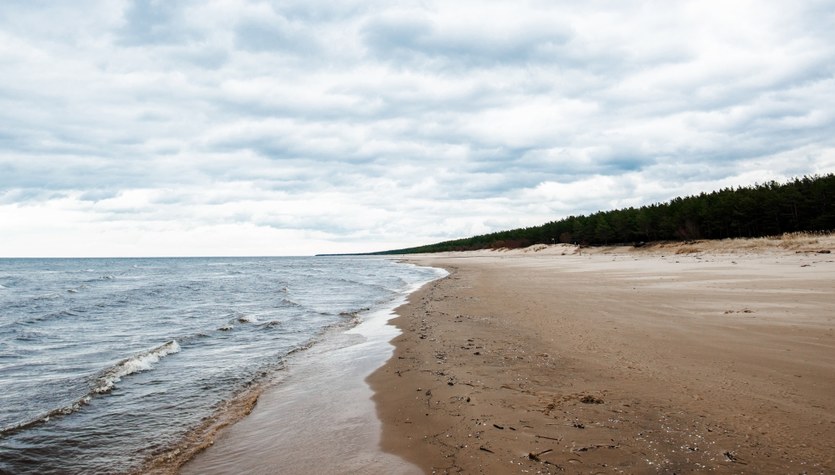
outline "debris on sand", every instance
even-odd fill
[[[580,398],[580,402],[586,404],[602,404],[604,403],[603,399],[595,397],[596,396],[590,395],[584,395],[584,396]]]

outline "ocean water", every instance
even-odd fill
[[[178,446],[194,430],[219,415],[236,397],[282,372],[287,356],[310,347],[333,331],[355,325],[364,314],[391,304],[396,298],[439,276],[437,270],[396,263],[386,259],[359,257],[309,257],[301,258],[21,259],[0,259],[0,473],[128,473],[138,470],[149,460]]]

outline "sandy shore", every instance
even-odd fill
[[[209,446],[178,470],[184,475],[238,474],[280,474],[371,473],[412,475],[421,473],[420,469],[400,458],[380,451],[380,423],[371,400],[372,393],[364,379],[391,356],[392,348],[386,343],[398,332],[386,323],[392,316],[391,309],[383,309],[363,317],[363,322],[350,330],[329,336],[313,347],[288,359],[287,368],[281,374],[281,379],[262,393],[250,414],[205,443]],[[166,474],[172,471],[160,470],[154,473]]]
[[[394,339],[395,355],[369,378],[383,427],[382,448],[419,466],[427,473],[835,473],[835,255],[817,252],[835,249],[833,237],[679,244],[589,251],[567,246],[541,247],[509,252],[483,252],[409,257],[410,262],[447,268],[452,274],[412,295],[393,321],[404,333]]]

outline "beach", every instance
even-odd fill
[[[386,323],[391,316],[391,311],[380,311],[365,316],[363,322],[346,332],[335,332],[311,348],[288,359],[287,368],[282,377],[262,393],[250,414],[205,443],[205,449],[177,471],[184,475],[198,475],[239,473],[258,474],[373,473],[421,474],[421,469],[399,457],[380,451],[380,420],[376,417],[370,388],[363,380],[391,356],[391,346],[385,343],[398,332]],[[159,474],[174,473],[160,469]]]
[[[831,236],[786,236],[782,238],[658,244],[639,247],[582,248],[568,245],[539,246],[523,249],[406,256],[408,262],[445,268],[451,274],[411,295],[392,323],[400,329],[392,358],[368,378],[382,425],[382,448],[432,473],[832,473],[835,469],[832,447],[835,436],[835,259],[829,252],[835,245]]]

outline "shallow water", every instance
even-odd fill
[[[436,271],[375,258],[323,257],[309,258],[64,259],[0,260],[0,471],[14,473],[122,473],[137,469],[148,459],[176,445],[188,431],[214,416],[220,406],[253,384],[282,370],[286,355],[317,342],[329,327],[356,324],[357,315],[383,307],[416,285],[436,277]]]
[[[230,473],[300,475],[319,473],[370,473],[396,475],[418,475],[423,473],[420,468],[396,456],[382,451],[380,445],[382,429],[372,397],[373,393],[365,379],[391,357],[394,348],[389,342],[400,332],[387,321],[393,317],[393,308],[405,302],[405,296],[385,309],[364,314],[360,324],[345,332],[340,332],[289,361],[287,370],[280,384],[272,385],[261,395],[252,413],[220,434],[215,443],[199,454],[179,471],[179,475],[221,475]]]

